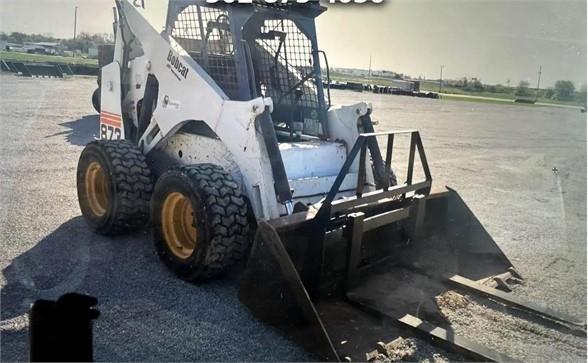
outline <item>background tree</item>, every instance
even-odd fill
[[[13,32],[11,33],[0,33],[0,39],[6,41],[10,43],[22,44],[26,42],[57,42],[59,40],[50,35],[38,34],[28,34],[17,32]]]
[[[50,35],[36,34],[28,34],[17,32],[13,32],[11,33],[0,33],[0,39],[10,43],[21,44],[28,42],[48,42],[64,44],[68,49],[73,51],[78,50],[87,53],[89,48],[95,45],[110,44],[114,42],[114,38],[112,34],[104,33],[99,34],[81,33],[74,39],[57,39]]]
[[[572,81],[565,80],[558,80],[555,84],[554,90],[555,92],[553,98],[562,101],[570,101],[574,99],[574,95],[575,87]]]
[[[528,96],[530,95],[529,86],[530,85],[528,81],[522,80],[521,80],[518,85],[518,86],[515,91],[515,95],[518,96]]]
[[[73,51],[78,50],[82,51],[83,53],[87,53],[89,48],[93,47],[95,45],[108,44],[114,42],[112,35],[106,33],[100,34],[91,34],[82,32],[75,39],[71,39],[63,40],[62,42],[68,49]]]
[[[587,87],[585,83],[576,93],[576,99],[579,103],[585,107],[586,107],[587,103]]]
[[[553,98],[554,94],[555,94],[555,90],[552,88],[548,88],[543,91],[543,97],[545,98],[549,98],[549,99]]]
[[[472,78],[464,87],[464,89],[468,91],[479,92],[484,90],[484,86],[480,80],[476,78]]]

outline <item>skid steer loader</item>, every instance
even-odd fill
[[[115,0],[116,43],[112,62],[102,68],[100,87],[100,139],[87,145],[80,158],[77,174],[80,208],[90,227],[99,234],[113,235],[144,227],[150,220],[155,247],[163,262],[180,277],[197,283],[221,274],[240,260],[247,260],[241,279],[240,300],[261,320],[273,326],[324,360],[363,360],[377,342],[385,342],[399,334],[422,334],[449,349],[454,349],[474,360],[506,360],[510,358],[454,335],[435,309],[434,297],[450,287],[485,296],[552,321],[583,326],[584,322],[519,300],[504,292],[506,279],[519,277],[513,266],[456,192],[448,188],[432,193],[432,179],[419,131],[374,132],[371,104],[363,103],[347,106],[331,106],[327,55],[318,47],[314,20],[327,9],[314,0],[305,4],[267,4],[258,0],[249,5],[208,4],[203,0],[170,0],[165,29],[160,33],[143,17],[142,1]],[[405,177],[399,184],[391,166],[395,143],[403,134],[410,139]]]

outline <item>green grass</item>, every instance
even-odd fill
[[[8,61],[23,62],[49,62],[67,64],[71,65],[75,65],[98,66],[98,61],[95,59],[89,59],[78,57],[65,57],[59,56],[45,55],[22,53],[14,52],[0,51],[0,59]]]
[[[513,101],[518,97],[514,95],[514,90],[512,87],[510,92],[486,92],[488,91],[477,92],[467,91],[459,88],[443,86],[441,93],[457,95],[462,95],[493,98],[503,99]],[[537,102],[551,104],[573,106],[581,106],[577,101],[561,101],[543,97],[538,97]],[[421,90],[437,92],[439,91],[439,86],[438,82],[432,81],[421,81]],[[534,94],[523,98],[534,99]]]
[[[513,101],[518,97],[514,95],[514,90],[512,87],[510,92],[486,92],[488,91],[477,92],[467,91],[459,88],[443,86],[441,93],[447,94],[494,98],[499,99],[503,99],[509,101]],[[563,101],[542,97],[538,97],[536,101],[537,103],[541,103],[557,105],[574,106],[581,106],[580,102],[572,101]],[[439,86],[438,82],[424,81],[421,84],[421,90],[437,92],[439,91]],[[534,99],[534,94],[522,98]],[[455,97],[456,100],[459,97]]]
[[[505,98],[491,97],[486,98],[482,97],[469,97],[468,95],[460,94],[448,94],[444,93],[440,95],[440,99],[447,100],[453,100],[471,102],[493,104],[500,104],[505,105],[503,104],[517,105],[521,106],[522,105],[532,106],[532,104],[517,103],[513,101],[515,100]]]
[[[387,78],[381,77],[376,77],[374,76],[370,78],[366,77],[357,76],[353,76],[341,74],[337,72],[331,72],[330,76],[332,80],[342,82],[353,82],[367,84],[372,83],[370,84],[375,84],[383,86],[392,86],[392,80]]]
[[[443,86],[441,98],[446,99],[497,104],[511,104],[532,106],[531,104],[515,103],[514,89],[512,87],[510,92],[477,92],[469,91],[454,87]],[[366,84],[370,83],[385,86],[389,86],[393,83],[391,79],[382,77],[366,77],[343,74],[336,72],[331,72],[331,79],[335,81],[344,82],[354,82]],[[537,100],[538,103],[552,104],[552,105],[581,106],[578,102],[570,101],[561,101],[540,97]],[[439,92],[439,83],[435,81],[420,81],[420,87],[421,91],[430,92]]]
[[[446,93],[460,95],[466,95],[482,97],[497,98],[512,100],[516,98],[513,93],[507,92],[486,92],[488,91],[477,92],[469,91],[454,87],[449,87],[444,85],[442,88],[441,93]],[[439,83],[432,81],[421,81],[421,90],[428,91],[439,92]]]

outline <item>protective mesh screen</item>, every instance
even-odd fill
[[[262,37],[255,40],[260,56],[260,63],[256,76],[263,95],[272,98],[275,103],[280,104],[296,105],[311,108],[318,108],[318,102],[315,83],[311,41],[301,32],[293,21],[286,19],[273,19],[265,20],[261,30]],[[301,89],[302,94],[296,90]]]
[[[227,12],[221,9],[207,7],[196,5],[190,5],[179,14],[174,24],[172,35],[177,42],[199,63],[227,94],[231,98],[237,98],[238,85],[234,54],[235,50]]]

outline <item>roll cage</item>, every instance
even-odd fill
[[[321,66],[321,56],[325,59],[328,74],[328,65],[325,54],[318,49],[315,20],[326,9],[316,2],[299,5],[267,5],[256,2],[252,5],[209,4],[202,0],[170,0],[166,24],[166,33],[175,39],[214,80],[232,100],[248,101],[261,96],[272,98],[274,106],[272,118],[279,137],[286,140],[297,140],[307,136],[327,138],[327,111],[330,106],[330,92],[324,90]]]

